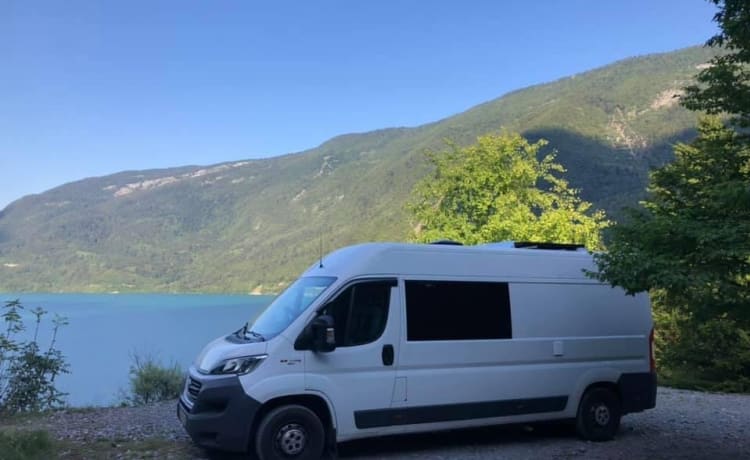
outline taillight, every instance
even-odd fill
[[[649,342],[650,364],[650,372],[655,374],[656,370],[656,365],[654,351],[654,328],[652,327],[649,338]]]

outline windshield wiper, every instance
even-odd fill
[[[246,339],[249,338],[246,336],[250,335],[252,337],[261,341],[265,341],[266,340],[262,334],[256,332],[251,330],[247,330],[247,326],[245,326],[243,334]]]
[[[243,327],[237,330],[237,331],[233,334],[239,338],[242,338],[246,336],[247,332],[247,328],[248,326],[246,322]]]

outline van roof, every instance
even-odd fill
[[[589,283],[597,283],[584,274],[584,270],[595,271],[592,255],[584,249],[565,250],[540,248],[537,242],[535,248],[515,247],[514,242],[500,242],[471,246],[436,244],[384,243],[366,243],[341,248],[323,257],[321,268],[319,260],[304,273],[308,276],[318,275],[335,276],[346,279],[360,276],[393,275],[419,277],[474,278],[496,278],[526,280],[545,279],[565,279]]]

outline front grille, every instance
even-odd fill
[[[202,386],[201,382],[190,377],[188,379],[186,391],[191,402],[195,402]]]

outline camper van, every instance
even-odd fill
[[[471,246],[431,244],[369,243],[342,248],[319,259],[255,318],[235,332],[208,343],[190,368],[176,414],[194,442],[203,447],[233,451],[254,451],[260,459],[316,459],[335,451],[336,443],[360,438],[513,423],[564,420],[573,421],[580,437],[600,442],[614,438],[622,415],[656,407],[656,378],[653,354],[653,330],[649,299],[644,293],[633,296],[585,276],[596,269],[591,254],[581,247],[560,244],[500,243]]]

